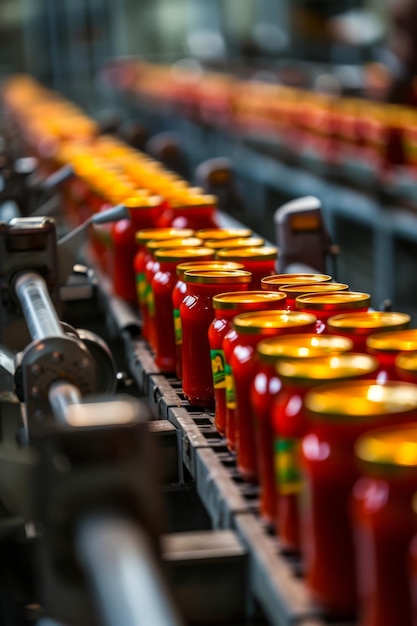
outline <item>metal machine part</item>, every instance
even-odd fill
[[[144,532],[127,520],[117,516],[95,515],[84,519],[78,526],[76,537],[76,547],[79,559],[87,573],[101,613],[102,623],[106,626],[147,626],[151,625],[166,626],[178,626],[183,623],[167,592],[153,555],[149,547],[149,540]]]
[[[15,353],[2,347],[0,354],[0,402],[8,402],[17,403],[18,399],[15,393],[15,376],[16,368]]]
[[[219,209],[225,213],[241,220],[244,213],[244,204],[236,183],[234,169],[230,159],[223,157],[218,157],[209,159],[203,162],[196,168],[195,172],[196,184],[201,187],[208,193],[213,194],[217,196]]]
[[[96,393],[102,393],[111,394],[115,392],[117,384],[117,369],[111,351],[103,339],[91,331],[83,329],[76,329],[79,338],[87,348],[93,358],[97,374],[96,377]]]
[[[326,258],[329,254],[334,258],[339,251],[337,247],[333,246],[322,217],[322,205],[320,200],[313,196],[305,196],[289,202],[281,206],[275,213],[274,217],[276,241],[280,251],[278,262],[278,273],[306,272],[326,273]],[[332,272],[336,279],[336,271]]]
[[[149,412],[146,406],[129,396],[103,397],[84,403],[76,387],[58,380],[49,388],[49,397],[55,419],[54,427],[38,429],[31,443],[38,455],[39,461],[35,471],[33,521],[41,530],[39,537],[41,602],[49,616],[68,624],[82,626],[97,622],[112,626],[118,624],[160,624],[164,626],[174,626],[182,624],[159,572],[159,500],[154,479],[152,442],[149,438],[147,423]]]
[[[26,403],[29,431],[33,423],[33,418],[39,421],[46,418],[51,413],[49,405],[48,389],[55,380],[66,380],[77,386],[82,395],[96,391],[95,379],[96,380],[94,360],[85,345],[79,338],[71,337],[65,334],[51,300],[44,279],[34,272],[26,272],[17,277],[14,284],[16,295],[20,303],[32,340],[30,344],[23,351],[21,365],[23,376],[23,396]]]
[[[168,168],[183,177],[187,178],[188,171],[186,159],[183,151],[181,147],[181,140],[176,134],[170,131],[164,131],[153,136],[146,142],[146,151],[156,159],[160,161]]]
[[[72,272],[76,257],[79,253],[80,249],[87,239],[88,227],[93,224],[104,224],[121,220],[128,217],[128,210],[124,205],[120,204],[103,211],[94,214],[80,225],[58,241],[58,246],[59,268],[58,281],[60,285],[65,285],[69,277]]]
[[[16,218],[7,223],[0,222],[0,287],[2,302],[0,310],[0,341],[11,348],[20,349],[28,343],[29,338],[25,326],[22,322],[22,316],[18,300],[14,290],[14,281],[18,273],[30,270],[42,276],[55,308],[59,310],[58,286],[56,269],[57,265],[57,254],[55,222],[48,218]]]
[[[32,340],[37,340],[41,341],[50,337],[64,337],[65,335],[54,307],[50,299],[46,283],[40,275],[33,272],[26,272],[17,277],[14,284],[14,288],[22,309]]]
[[[0,312],[0,341],[9,347],[18,350],[27,344],[30,339],[24,326],[18,300],[15,293],[15,282],[17,277],[27,272],[34,272],[43,278],[54,307],[60,314],[60,288],[66,285],[71,274],[78,254],[87,237],[88,226],[95,223],[106,223],[124,219],[128,214],[125,205],[118,205],[92,216],[57,242],[55,224],[53,218],[39,217],[14,218],[8,223],[0,222],[0,290],[2,301]],[[34,307],[42,296],[41,292],[38,298],[34,299]],[[29,306],[29,302],[25,299],[25,306]]]

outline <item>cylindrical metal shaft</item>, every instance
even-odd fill
[[[179,626],[183,623],[172,604],[159,571],[146,535],[139,527],[120,517],[107,515],[95,515],[84,519],[79,524],[76,535],[76,546],[78,557],[88,576],[105,626]]]
[[[64,332],[61,327],[56,311],[49,294],[45,280],[38,274],[34,272],[26,272],[17,278],[15,286],[15,290],[21,306],[32,340],[42,340],[51,337],[64,336]]]
[[[49,401],[54,414],[55,419],[62,424],[66,424],[67,422],[66,411],[68,406],[76,404],[79,405],[82,401],[82,397],[78,388],[74,385],[64,380],[60,381],[53,382],[48,391]]]

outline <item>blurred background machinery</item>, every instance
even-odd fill
[[[150,141],[148,150],[164,150],[172,166],[175,150],[182,149],[178,170],[191,173],[203,161],[216,156],[231,159],[235,186],[245,203],[231,213],[267,237],[273,222],[274,213],[278,205],[306,193],[320,197],[328,229],[345,252],[340,259],[340,280],[356,284],[358,289],[375,293],[377,303],[389,297],[400,309],[417,312],[417,298],[409,268],[417,261],[414,175],[377,179],[367,164],[350,164],[343,176],[324,167],[320,160],[303,148],[297,157],[256,133],[249,138],[226,124],[216,127],[204,118],[197,120],[177,108],[154,109],[139,98],[125,97],[130,78],[128,73],[120,75],[111,60],[137,58],[156,64],[171,64],[178,77],[184,68],[198,76],[213,70],[227,76],[304,89],[335,98],[342,96],[377,99],[414,105],[417,99],[414,75],[416,71],[415,2],[407,0],[391,4],[386,0],[258,0],[122,0],[79,0],[68,2],[3,0],[0,5],[0,28],[3,45],[0,56],[0,75],[25,71],[79,103],[107,129],[120,128],[120,133],[143,148],[150,135],[164,133],[159,142]]]

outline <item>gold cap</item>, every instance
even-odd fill
[[[196,236],[204,240],[220,240],[236,238],[247,238],[251,236],[253,231],[247,228],[211,228],[209,229],[201,229],[197,231]]]
[[[294,328],[313,327],[316,322],[316,317],[310,314],[291,311],[277,310],[275,311],[263,311],[243,313],[235,317],[233,321],[233,326],[236,331],[246,334],[255,334],[264,330],[270,329],[272,330],[288,328]]]
[[[222,284],[245,283],[251,282],[252,277],[252,273],[242,270],[225,270],[187,270],[184,275],[184,281],[187,283],[210,284]]]
[[[249,237],[247,238],[235,238],[220,240],[205,240],[205,245],[215,250],[219,250],[223,248],[256,247],[264,246],[264,239],[257,237]]]
[[[280,287],[280,291],[287,293],[290,297],[294,299],[299,296],[307,294],[311,294],[320,293],[318,294],[327,293],[325,294],[349,290],[349,285],[341,283],[325,282],[321,283],[314,284],[308,285],[284,285]]]
[[[147,249],[151,252],[154,252],[159,249],[166,248],[177,248],[182,246],[187,247],[203,247],[203,241],[197,238],[191,237],[189,238],[175,238],[164,240],[152,240],[147,242],[146,245]]]
[[[200,269],[205,270],[239,270],[244,269],[244,265],[240,263],[228,262],[222,262],[213,260],[215,261],[190,261],[177,265],[176,272],[178,277],[181,279],[183,278],[186,271],[191,270],[196,270]]]
[[[166,240],[170,238],[188,238],[193,236],[195,232],[191,229],[165,228],[148,228],[136,232],[135,237],[136,243],[140,244],[144,244],[150,241],[157,240]]]
[[[163,248],[155,251],[155,259],[169,263],[170,262],[174,263],[189,258],[199,259],[200,258],[204,258],[208,259],[213,258],[213,251],[208,248],[200,247],[189,248],[185,247],[178,248]]]
[[[278,292],[256,291],[246,291],[242,292],[228,292],[217,295],[213,297],[213,309],[230,310],[239,310],[240,306],[244,307],[251,304],[255,305],[265,303],[277,304],[276,308],[281,308],[284,303],[286,298],[285,294],[281,294]],[[285,296],[282,299],[281,295]]]
[[[368,337],[366,341],[367,348],[373,352],[384,351],[401,352],[406,351],[408,352],[417,350],[417,329],[408,329],[389,332],[383,332],[374,334]]]
[[[363,308],[369,306],[371,301],[371,298],[369,294],[358,292],[343,291],[329,294],[317,294],[298,296],[296,299],[296,308],[299,310],[311,310],[336,311],[342,309],[350,309]]]
[[[364,312],[341,314],[330,317],[327,323],[328,328],[334,330],[335,332],[344,330],[356,335],[367,334],[373,330],[382,330],[387,331],[395,329],[404,329],[408,327],[411,317],[407,314],[403,313],[379,311]]]
[[[319,382],[327,382],[331,380],[339,380],[363,376],[371,374],[377,370],[378,366],[378,360],[371,356],[366,354],[349,353],[330,355],[306,360],[304,359],[298,359],[278,362],[276,367],[278,375],[285,379],[310,381]]]
[[[417,376],[417,351],[413,352],[400,353],[397,357],[395,361],[396,368],[401,372],[411,375],[413,378]]]
[[[129,209],[145,209],[154,207],[160,205],[162,202],[162,197],[154,195],[145,197],[141,195],[138,196],[132,196],[127,198],[123,200],[123,204]]]
[[[363,381],[352,381],[322,385],[308,392],[305,402],[307,408],[314,419],[325,420],[335,418],[361,418],[401,414],[417,410],[417,386],[411,383],[404,383],[389,381],[381,385],[375,382]]]
[[[310,334],[304,334],[295,334],[269,338],[262,341],[258,344],[257,349],[258,354],[262,361],[274,363],[277,359],[286,358],[302,359],[307,358],[321,357],[326,355],[351,351],[354,343],[349,339],[344,337],[324,335]]]
[[[204,207],[216,207],[218,202],[217,196],[210,194],[204,194],[202,188],[188,188],[185,193],[183,192],[180,198],[176,199],[172,204],[172,208],[175,210],[178,209],[182,209]]]
[[[249,246],[251,247],[233,248],[226,248],[216,251],[216,259],[233,260],[245,259],[260,260],[274,260],[278,258],[278,248],[271,246],[261,246],[257,247]]]
[[[271,276],[264,277],[261,281],[262,289],[271,290],[279,289],[280,286],[294,284],[303,285],[312,283],[316,284],[320,282],[328,282],[333,279],[330,275],[307,273],[292,273],[288,274],[278,274]]]
[[[406,468],[417,468],[417,428],[412,426],[401,425],[394,427],[389,427],[371,431],[360,437],[355,444],[355,455],[368,467],[374,465],[388,469],[394,466]]]

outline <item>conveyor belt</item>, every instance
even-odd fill
[[[177,430],[179,465],[185,467],[190,475],[184,478],[184,472],[180,470],[180,480],[191,480],[195,482],[197,492],[209,515],[214,530],[231,529],[236,531],[249,556],[249,585],[251,600],[256,599],[272,626],[324,626],[328,624],[312,601],[301,575],[299,560],[283,553],[278,539],[258,515],[259,488],[243,481],[236,466],[235,455],[228,451],[225,440],[215,429],[213,411],[192,407],[185,397],[179,380],[162,372],[155,364],[153,354],[147,343],[137,335],[141,322],[124,303],[104,294],[109,320],[122,336],[130,372],[149,404],[155,420],[168,420]],[[106,281],[100,279],[99,284],[106,289]],[[349,626],[339,622],[336,626]]]

